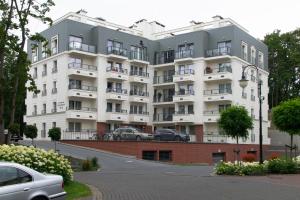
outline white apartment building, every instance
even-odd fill
[[[259,110],[257,80],[262,79],[263,109],[263,144],[269,144],[268,131],[268,81],[267,60],[268,53],[267,46],[250,35],[245,29],[229,18],[225,19],[216,15],[213,20],[205,23],[193,22],[189,26],[172,30],[165,30],[165,26],[155,21],[140,20],[130,27],[125,27],[108,22],[101,18],[93,18],[86,16],[85,12],[80,11],[76,13],[69,13],[59,19],[50,27],[41,33],[50,42],[46,48],[40,43],[38,48],[31,49],[32,41],[28,43],[28,53],[32,62],[30,72],[35,80],[37,86],[41,92],[37,94],[28,91],[26,101],[27,113],[24,117],[27,124],[35,124],[38,129],[38,140],[48,140],[47,133],[51,127],[60,127],[63,133],[63,139],[91,139],[122,126],[134,126],[151,133],[155,128],[171,128],[190,134],[192,141],[222,143],[236,143],[231,139],[221,135],[217,122],[221,111],[231,105],[241,105],[247,108],[254,121],[254,128],[250,132],[250,138],[239,142],[247,144],[258,144],[259,125],[258,116]],[[253,64],[259,67],[258,74],[254,67],[246,71],[249,82],[248,86],[243,90],[239,85],[242,73],[242,66]],[[49,56],[44,52],[47,47],[53,52]]]

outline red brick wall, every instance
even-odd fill
[[[98,141],[64,141],[62,142],[76,145],[98,149],[112,152],[127,155],[131,155],[135,156],[140,159],[142,158],[142,152],[146,150],[153,151],[166,150],[172,151],[172,162],[177,163],[204,163],[213,164],[212,153],[225,152],[226,157],[226,161],[235,161],[235,155],[233,151],[236,147],[236,145],[228,144],[219,144],[197,143],[192,143],[170,142],[144,142],[122,141],[121,142],[115,141],[104,142]],[[254,150],[258,151],[259,147],[258,145],[239,145],[240,151],[240,155],[246,154],[247,151]],[[268,146],[263,146],[265,152],[268,148]],[[259,156],[258,152],[256,155]]]
[[[100,137],[101,139],[102,137],[106,132],[106,123],[102,122],[97,122],[97,132]]]
[[[203,129],[203,125],[195,125],[194,128],[195,126],[194,130],[195,128],[196,141],[199,142],[203,142],[203,134],[204,136]]]

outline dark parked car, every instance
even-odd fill
[[[18,140],[23,140],[23,137],[19,135],[14,134],[12,135],[11,136],[10,140],[16,142],[20,141]]]
[[[190,136],[184,133],[180,133],[175,130],[171,129],[158,129],[155,131],[154,138],[155,140],[160,141],[183,141],[187,142],[190,141]]]

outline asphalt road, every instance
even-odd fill
[[[186,166],[172,165],[148,161],[138,160],[132,157],[128,157],[97,151],[80,148],[62,144],[57,144],[60,153],[84,159],[88,157],[97,157],[102,169],[98,172],[85,172],[75,173],[75,179],[94,186],[98,188],[103,194],[103,200],[199,200],[201,199],[214,200],[300,200],[300,176],[281,176],[259,177],[241,177],[219,176],[213,175],[213,167],[207,166]],[[54,147],[53,143],[47,142],[38,142],[37,146],[47,149]]]

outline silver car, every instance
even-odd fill
[[[0,162],[0,199],[3,200],[47,200],[51,199],[60,200],[65,200],[66,193],[63,188],[63,178],[58,175],[54,175],[42,174],[34,170],[22,165],[14,163],[4,162]]]
[[[145,133],[140,130],[136,128],[130,127],[122,127],[117,129],[112,133],[113,137],[113,139],[118,141],[123,140],[134,140],[138,141],[147,140],[153,140],[153,134]]]

